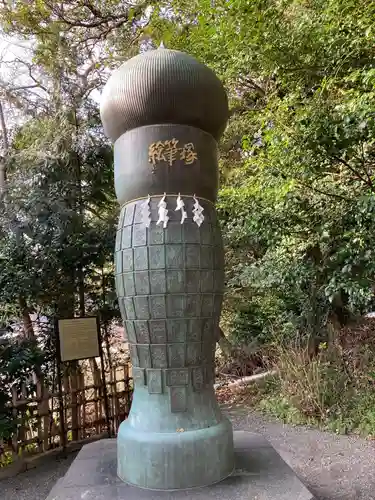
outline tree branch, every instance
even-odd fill
[[[373,183],[371,179],[367,179],[364,177],[344,159],[334,155],[333,158],[338,162],[342,164],[348,168],[357,178],[359,180],[360,180],[366,184],[371,190],[372,191],[374,191],[374,187]]]
[[[69,19],[64,12],[63,7],[57,8],[53,3],[45,1],[45,3],[57,17],[69,26],[74,27],[81,27],[90,29],[93,28],[97,28],[104,25],[107,25],[111,22],[116,21],[117,28],[129,20],[129,15],[130,9],[126,10],[123,14],[114,15],[114,14],[103,15],[98,9],[88,2],[83,2],[82,6],[87,8],[98,19],[87,21],[83,21],[79,19]],[[147,5],[146,1],[137,7],[134,12],[134,16],[141,14],[143,10]]]
[[[0,101],[0,124],[3,138],[5,153],[7,153],[9,149],[8,131],[7,130],[4,114],[3,107],[2,103]]]
[[[263,97],[267,94],[266,93],[265,90],[256,83],[252,78],[248,77],[240,77],[239,80],[240,84],[248,88],[250,87]]]

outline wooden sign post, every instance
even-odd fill
[[[99,318],[95,316],[89,317],[78,317],[62,319],[56,319],[55,323],[57,362],[57,373],[59,396],[59,407],[62,444],[64,450],[66,447],[66,438],[63,397],[62,388],[61,365],[67,362],[100,357],[103,388],[103,394],[108,436],[111,437],[111,431],[109,410],[108,397],[105,374],[104,358],[102,346]]]

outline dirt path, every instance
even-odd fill
[[[287,426],[250,411],[242,407],[235,407],[227,411],[233,422],[235,429],[242,429],[263,434],[272,444],[316,496],[317,500],[375,500],[375,441],[368,441],[355,437],[338,436],[302,427]],[[0,500],[44,500],[56,481],[65,474],[75,455],[70,455],[67,459],[61,460],[51,459],[38,468],[0,482]]]
[[[294,427],[270,420],[263,416],[240,407],[228,410],[235,429],[241,429],[260,433],[268,439],[284,459],[294,470],[316,496],[317,500],[375,500],[375,441],[371,441],[352,436],[340,436],[302,427]]]

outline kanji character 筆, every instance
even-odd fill
[[[176,161],[177,157],[178,150],[177,146],[179,141],[177,139],[173,138],[173,139],[164,142],[164,156],[165,161],[167,161],[170,166]]]

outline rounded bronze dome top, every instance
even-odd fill
[[[116,141],[120,136],[129,130],[148,125],[163,124],[173,124],[188,125],[199,128],[208,133],[218,140],[224,131],[228,117],[228,103],[227,96],[222,84],[213,71],[186,53],[168,49],[157,49],[134,57],[123,64],[113,72],[103,90],[100,112],[105,133],[112,141]]]

